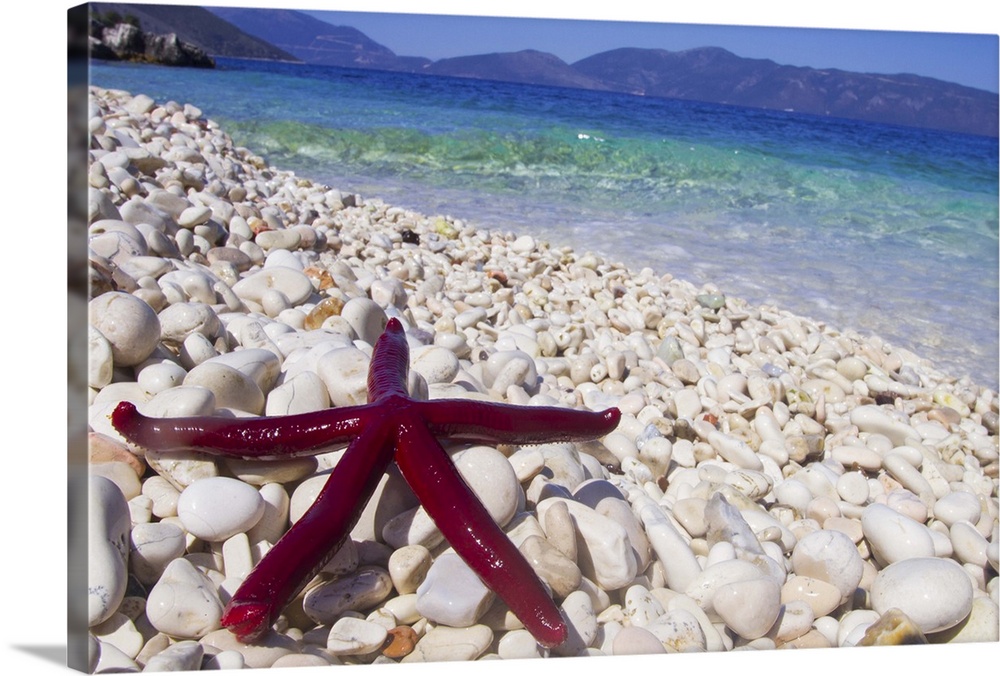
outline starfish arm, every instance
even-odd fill
[[[226,607],[221,623],[245,643],[253,642],[266,633],[285,607],[338,551],[356,523],[393,457],[394,446],[390,426],[373,425],[350,444],[313,504],[299,520],[285,533],[244,580]]]
[[[409,350],[401,322],[393,317],[388,322],[383,333],[376,342],[374,347],[367,380],[368,402],[375,403],[392,396],[408,397],[407,384],[407,377],[409,366]]]
[[[132,443],[145,448],[168,451],[194,448],[212,454],[236,457],[265,459],[309,454],[338,443],[346,442],[358,432],[373,415],[367,405],[324,410],[289,416],[233,419],[204,417],[153,418],[141,414],[131,402],[121,401],[111,414],[111,425]]]
[[[439,443],[417,418],[401,425],[395,461],[413,491],[449,543],[490,589],[501,597],[539,643],[551,647],[561,644],[567,636],[567,628],[558,609],[534,571],[508,537],[495,523],[488,512],[462,478]]]
[[[583,441],[606,435],[617,427],[621,415],[619,409],[613,408],[598,412],[552,407],[519,406],[474,400],[449,399],[415,402],[433,434],[463,440],[518,444],[536,444],[560,441]]]

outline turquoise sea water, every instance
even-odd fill
[[[645,266],[699,284],[713,281],[723,292],[884,338],[928,358],[942,371],[998,387],[998,140],[793,114],[596,92],[413,75],[222,59],[215,71],[101,63],[92,66],[91,83],[198,106],[243,145],[264,156],[269,163],[330,185],[429,214],[449,214],[484,228],[530,233],[581,252],[591,250],[637,269]]]

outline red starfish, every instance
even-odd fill
[[[552,648],[566,640],[567,628],[545,586],[458,473],[435,436],[474,442],[529,444],[590,439],[613,431],[621,416],[616,407],[599,413],[550,407],[528,407],[459,399],[421,401],[410,398],[406,387],[410,353],[400,321],[391,318],[374,348],[368,375],[368,404],[288,416],[237,420],[195,417],[163,419],[143,417],[131,402],[121,402],[111,414],[112,425],[136,445],[163,450],[195,449],[209,453],[244,458],[273,458],[321,453],[326,447],[353,439],[310,509],[280,539],[243,582],[226,607],[222,621],[242,642],[252,642],[267,632],[283,608],[330,559],[345,541],[392,460],[446,539],[491,590],[501,597],[539,643]]]

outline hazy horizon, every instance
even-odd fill
[[[743,58],[768,59],[783,65],[889,75],[914,74],[998,93],[998,37],[994,35],[927,33],[885,30],[855,30],[797,27],[770,27],[603,21],[580,19],[547,19],[311,10],[298,10],[329,24],[353,27],[400,56],[425,57],[435,61],[446,58],[531,49],[551,53],[569,63],[609,50],[628,47],[680,51],[701,47],[721,47]]]

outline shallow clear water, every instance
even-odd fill
[[[581,252],[592,250],[637,269],[644,266],[698,283],[714,282],[726,293],[881,337],[920,354],[951,375],[971,374],[977,383],[998,387],[998,140],[775,112],[575,90],[275,63],[221,60],[215,71],[97,63],[90,73],[94,84],[197,105],[235,138],[273,164],[324,183],[430,214],[450,214],[485,228],[531,233]]]

